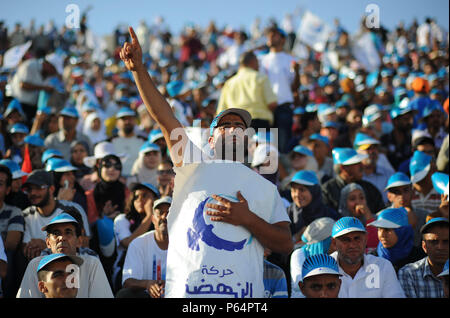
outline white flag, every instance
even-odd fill
[[[368,32],[355,40],[352,49],[353,54],[359,63],[363,66],[366,71],[371,72],[378,70],[381,65],[381,60],[377,50],[369,32]]]
[[[29,41],[25,43],[24,44],[15,46],[7,50],[4,56],[3,67],[4,68],[15,68],[19,63],[32,44],[32,43],[33,42]]]
[[[322,52],[325,48],[326,43],[332,31],[330,27],[322,20],[317,16],[308,11],[306,11],[303,16],[298,30],[297,32],[297,36],[300,42],[304,43],[312,47],[315,51]]]

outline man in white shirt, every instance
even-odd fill
[[[343,217],[336,222],[333,227],[332,234],[333,241],[335,242],[337,251],[330,255],[338,262],[342,282],[338,298],[404,298],[405,296],[392,265],[388,260],[364,253],[367,242],[367,233],[362,223],[357,219],[353,217]]]
[[[224,162],[225,156],[220,156],[221,148],[231,146],[236,149],[244,143],[244,130],[250,126],[251,118],[249,113],[241,109],[231,108],[216,116],[211,125],[208,146],[216,161],[195,163],[185,161],[187,146],[194,146],[180,122],[176,118],[164,97],[160,94],[142,63],[142,51],[132,28],[130,26],[131,43],[125,43],[119,55],[131,72],[148,111],[160,126],[169,149],[181,183],[174,194],[168,223],[171,243],[168,250],[167,272],[165,296],[170,297],[258,297],[264,296],[263,273],[263,252],[265,246],[275,252],[289,254],[292,250],[293,245],[289,228],[289,219],[280,196],[274,185],[244,165],[237,158]],[[213,227],[226,229],[225,240],[212,231]],[[261,188],[254,192],[249,181],[257,181]],[[224,197],[224,193],[237,195],[237,202]],[[214,175],[220,182],[212,183],[210,177]],[[206,204],[212,202],[216,200],[218,204]],[[183,186],[184,181],[190,183]]]
[[[45,241],[46,237],[44,232],[40,229],[46,225],[54,217],[62,213],[68,207],[76,209],[83,219],[83,225],[87,237],[91,236],[86,214],[82,207],[73,202],[54,199],[54,194],[55,188],[53,184],[53,178],[51,172],[37,169],[33,171],[28,177],[26,182],[23,186],[27,191],[32,206],[29,207],[22,211],[25,222],[25,229],[23,239],[23,243],[24,255],[29,259],[36,257],[47,247]]]
[[[284,51],[284,46],[286,39],[286,35],[284,31],[276,27],[270,27],[267,32],[267,44],[270,48],[270,52],[260,58],[260,71],[269,77],[274,92],[277,96],[278,106],[275,111],[274,116],[274,127],[278,128],[279,150],[284,153],[287,151],[286,147],[292,135],[291,131],[292,127],[293,107],[294,98],[293,93],[300,87],[299,70],[299,66],[294,57]]]
[[[51,93],[55,89],[51,86],[43,85],[45,78],[54,74],[56,74],[56,69],[51,63],[45,60],[41,61],[38,59],[44,56],[40,51],[40,55],[27,60],[20,64],[11,82],[12,96],[18,100],[19,100],[27,117],[28,123],[31,124],[36,112],[39,93],[42,90]]]
[[[155,229],[140,236],[131,242],[128,248],[123,270],[122,281],[124,288],[119,291],[116,296],[118,298],[159,298],[164,297],[164,290],[166,271],[167,250],[169,241],[167,223],[167,217],[172,200],[171,197],[166,196],[159,199],[154,202],[152,219]]]
[[[81,227],[74,217],[66,213],[61,213],[52,219],[42,230],[47,232],[46,241],[46,246],[51,249],[53,254],[63,253],[69,255],[76,255],[83,259],[83,263],[79,268],[79,277],[74,282],[75,284],[78,279],[79,286],[77,298],[112,298],[113,296],[110,286],[102,265],[97,257],[89,255],[79,255],[77,249],[79,246],[79,238],[81,231]],[[16,298],[44,298],[44,294],[39,290],[38,277],[36,274],[40,262],[45,256],[38,256],[30,261],[24,274],[21,285],[17,294]]]

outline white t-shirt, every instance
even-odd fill
[[[276,186],[241,163],[235,162],[216,161],[190,164],[175,168],[176,173],[173,200],[168,217],[169,234],[170,240],[167,258],[166,298],[212,297],[257,298],[264,298],[263,269],[263,247],[245,227],[211,221],[206,214],[206,203],[212,199],[211,194],[217,194],[235,201],[236,191],[239,190],[248,202],[249,209],[270,224],[290,221]]]
[[[338,297],[341,298],[405,298],[404,292],[399,282],[395,271],[391,262],[383,258],[368,254],[364,254],[363,266],[359,269],[354,278],[345,273],[339,265],[339,271],[342,275],[340,278],[342,282]],[[338,252],[337,251],[329,255],[337,260]]]
[[[89,225],[86,214],[83,208],[79,205],[77,203],[63,200],[56,201],[59,203],[53,212],[50,216],[42,216],[37,210],[35,206],[32,206],[24,210],[23,211],[25,222],[25,228],[23,240],[23,243],[28,243],[32,239],[41,239],[45,241],[46,237],[46,232],[42,231],[42,227],[46,226],[53,218],[65,211],[63,208],[65,206],[71,206],[76,208],[79,212],[83,220],[83,225],[86,232],[86,236],[90,237],[90,230]]]
[[[155,240],[154,235],[155,231],[150,231],[138,237],[131,242],[128,248],[122,273],[122,285],[127,279],[131,278],[139,280],[166,280],[166,272],[167,250],[160,249]]]
[[[79,287],[76,298],[114,298],[106,275],[104,271],[103,267],[98,258],[90,255],[77,255],[82,258],[84,262],[79,268]],[[39,256],[31,260],[27,267],[22,280],[21,285],[16,296],[18,298],[45,298],[45,295],[39,291],[38,286],[37,268],[43,256]]]
[[[38,60],[33,58],[25,61],[19,66],[16,73],[13,78],[11,83],[12,95],[22,103],[36,105],[38,100],[39,90],[26,90],[21,88],[21,83],[24,82],[31,84],[38,85],[42,85],[44,80],[41,74],[42,66]]]
[[[268,54],[264,55],[260,58],[260,72],[267,75],[271,83],[273,91],[277,96],[278,104],[291,103],[293,102],[293,95],[291,89],[291,85],[295,76],[291,66],[293,61],[295,61],[294,57],[284,52],[269,52]]]

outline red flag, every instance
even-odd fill
[[[23,162],[22,165],[21,170],[27,173],[31,173],[33,169],[32,170],[32,166],[28,148],[28,144],[25,145],[25,146]],[[26,182],[27,178],[27,176],[23,176],[22,179],[22,184]]]

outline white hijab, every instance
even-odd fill
[[[107,139],[108,138],[106,134],[106,128],[100,116],[97,112],[94,112],[89,114],[86,118],[84,122],[83,130],[83,134],[90,138],[91,144],[96,144]],[[100,121],[100,129],[96,131],[92,130],[91,126],[93,121],[98,118]]]

